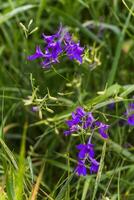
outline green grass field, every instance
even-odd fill
[[[127,123],[127,119],[125,113],[129,103],[134,103],[134,0],[33,0],[29,1],[23,0],[0,0],[0,111],[1,115],[0,138],[0,200],[134,200],[134,126]],[[95,147],[95,157],[100,163],[99,170],[95,175],[88,172],[86,176],[79,176],[74,172],[77,162],[77,152],[76,145],[87,139],[91,134],[91,130],[83,131],[79,134],[75,133],[67,137],[63,133],[67,128],[65,121],[70,119],[71,114],[79,106],[84,107],[86,111],[92,112],[96,119],[110,125],[108,133],[108,139],[104,139],[95,131],[93,137],[93,143]],[[55,34],[59,28],[60,24],[71,33],[74,41],[80,41],[81,46],[87,50],[84,59],[85,62],[80,65],[76,60],[70,60],[66,57],[60,58],[60,62],[54,65],[48,70],[42,68],[38,60],[30,61],[26,58],[30,55],[34,54],[36,45],[43,47],[42,33],[49,35]],[[40,109],[36,112],[32,111],[33,106]],[[109,107],[114,101],[114,110]],[[89,164],[85,167],[89,170]]]

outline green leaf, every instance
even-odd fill
[[[13,10],[5,14],[0,16],[0,25],[8,20],[13,17],[20,13],[23,13],[28,10],[33,8],[38,7],[36,5],[32,5],[28,4],[30,5],[26,5],[16,8]]]

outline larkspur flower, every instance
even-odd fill
[[[95,155],[94,146],[91,142],[92,137],[95,130],[98,130],[98,132],[101,136],[102,138],[107,139],[108,137],[108,133],[109,125],[106,124],[101,122],[102,121],[96,121],[91,112],[86,112],[82,107],[78,107],[73,113],[72,111],[72,118],[66,121],[67,126],[68,124],[69,130],[64,131],[64,133],[66,136],[72,134],[73,132],[77,132],[81,130],[84,130],[84,135],[87,131],[88,128],[91,132],[90,138],[89,138],[88,142],[83,144],[81,143],[76,146],[77,150],[79,151],[78,154],[78,164],[77,164],[75,172],[80,176],[85,176],[87,173],[87,167],[86,163],[89,163],[90,165],[89,169],[91,174],[93,173],[97,173],[98,172],[100,163],[95,159]],[[134,106],[131,106],[131,111],[134,107]]]
[[[92,126],[95,121],[95,120],[91,112],[88,112],[86,118],[86,119],[83,126],[84,129],[88,129],[89,127],[92,128]]]
[[[86,171],[86,167],[85,164],[87,160],[90,164],[90,171],[91,175],[93,173],[97,173],[98,171],[99,166],[99,162],[94,158],[95,154],[94,149],[94,145],[91,143],[90,138],[87,144],[80,144],[75,147],[79,150],[78,157],[78,164],[76,168],[77,169],[76,172],[79,176],[81,175],[85,176],[86,173],[83,173],[84,170],[84,172]]]
[[[34,54],[30,56],[28,56],[28,60],[34,60],[38,58],[44,58],[45,56],[45,54],[41,51],[40,46],[36,46],[36,50],[35,54]]]
[[[80,144],[75,147],[79,150],[78,158],[80,159],[84,159],[86,156],[86,155],[92,158],[94,158],[95,153],[94,152],[94,145],[90,143],[86,144]]]
[[[132,126],[134,126],[134,103],[130,103],[128,106],[127,110],[125,114],[127,117],[127,123]]]
[[[67,32],[64,37],[65,51],[70,60],[74,59],[76,60],[81,64],[83,60],[82,57],[84,52],[84,48],[80,46],[80,42],[76,43],[72,40],[72,38],[68,32]]]
[[[59,57],[61,57],[61,55],[67,55],[69,59],[73,59],[78,61],[81,65],[82,61],[82,58],[84,50],[84,48],[80,46],[80,42],[76,43],[72,40],[72,38],[68,32],[65,32],[61,25],[59,29],[54,35],[48,35],[42,34],[42,37],[45,43],[45,47],[43,53],[39,46],[36,47],[36,51],[34,55],[28,56],[28,60],[34,60],[40,58],[44,59],[43,60],[41,63],[42,67],[48,69],[52,66],[51,65],[55,64],[59,62]]]
[[[71,126],[69,130],[64,131],[64,135],[67,136],[73,133],[74,132],[78,131],[79,129],[80,128],[76,125],[72,125],[74,126]]]
[[[54,42],[55,39],[58,39],[56,40],[60,39],[62,32],[63,29],[61,24],[57,32],[55,33],[57,34],[51,35],[45,35],[43,32],[42,36],[44,40],[47,44],[52,44],[50,43]]]
[[[79,106],[76,110],[76,112],[72,112],[72,119],[66,121],[67,126],[68,124],[69,130],[65,131],[64,130],[64,135],[66,135],[66,136],[71,134],[71,133],[75,132],[79,130],[79,126],[82,122],[82,117],[84,117],[85,113],[84,109],[80,107]]]
[[[87,175],[87,172],[84,161],[80,160],[79,159],[77,166],[75,170],[75,174],[76,173],[79,175],[77,176],[82,176],[80,175],[85,176]]]
[[[99,162],[94,159],[91,160],[90,173],[92,174],[93,173],[97,173],[99,168]]]
[[[81,128],[86,129],[91,128],[93,123],[95,120],[91,112],[86,112],[82,107],[78,107],[75,112],[72,112],[72,119],[66,121],[67,126],[68,124],[69,129],[68,131],[64,131],[64,134],[67,135],[68,135],[81,129]]]
[[[84,48],[80,46],[80,45],[79,41],[78,43],[76,43],[73,41],[72,40],[70,41],[67,40],[65,43],[65,51],[70,60],[76,59],[74,60],[77,60],[81,65],[82,61],[82,57],[84,50]]]
[[[129,116],[128,117],[127,121],[129,125],[134,126],[134,114],[132,114]]]
[[[76,110],[76,115],[80,117],[84,117],[86,114],[86,113],[82,107],[78,107]]]
[[[108,132],[109,125],[105,124],[101,122],[98,121],[94,124],[98,127],[98,131],[101,136],[105,139],[109,138],[108,137],[107,130]]]
[[[84,129],[86,131],[89,127],[92,132],[96,126],[98,129],[99,134],[105,139],[109,138],[108,137],[108,134],[107,134],[109,126],[109,125],[103,123],[98,121],[95,121],[95,119],[92,114],[91,112],[86,112],[82,107],[78,107],[75,112],[72,113],[72,119],[66,121],[67,126],[68,124],[69,130],[65,131],[64,132],[65,135],[70,135],[72,133],[77,131],[81,129],[81,130]]]

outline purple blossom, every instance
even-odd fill
[[[82,123],[82,119],[86,113],[83,108],[79,107],[76,109],[76,112],[72,112],[72,119],[66,121],[67,126],[68,124],[69,130],[65,131],[64,132],[64,133],[66,136],[69,135],[74,132],[78,131],[80,127],[79,125]]]
[[[86,176],[87,172],[85,165],[85,163],[81,160],[79,160],[78,163],[77,168],[76,166],[75,173],[76,173],[80,176],[83,175],[81,176]]]
[[[80,62],[78,63],[82,63],[82,57],[84,50],[84,48],[80,46],[80,42],[76,43],[72,40],[72,38],[68,32],[65,33],[65,30],[64,30],[61,25],[59,29],[54,35],[48,35],[42,34],[42,37],[45,43],[45,47],[43,53],[38,45],[36,48],[36,51],[34,55],[28,56],[28,60],[34,60],[39,58],[43,58],[42,64],[41,62],[42,67],[47,69],[51,67],[51,65],[55,64],[59,62],[59,57],[66,54],[71,60],[74,59],[78,61]]]
[[[80,42],[76,43],[72,40],[72,38],[68,32],[67,32],[64,37],[65,51],[70,60],[74,59],[77,60],[81,65],[82,61],[82,57],[84,50],[84,48],[80,46]]]
[[[60,39],[62,33],[63,27],[62,29],[62,25],[60,25],[59,29],[56,34],[52,35],[45,35],[43,32],[42,36],[44,40],[47,44],[48,45],[54,42],[54,40],[58,39],[56,40]]]
[[[97,173],[99,168],[99,161],[98,163],[95,159],[91,159],[90,173],[92,174],[93,173]]]
[[[98,131],[101,136],[105,139],[109,138],[108,137],[107,132],[109,127],[110,126],[101,122],[98,121],[94,124],[98,127]]]
[[[89,162],[90,162],[90,171],[91,175],[93,173],[97,173],[98,171],[99,166],[99,162],[94,158],[95,154],[94,150],[94,146],[92,143],[91,145],[90,138],[87,144],[80,144],[75,147],[79,150],[78,157],[78,166],[75,168],[77,169],[76,172],[80,177],[80,175],[84,175],[87,174],[82,172],[85,172],[86,168],[85,164],[86,160]]]
[[[127,121],[129,125],[134,126],[134,114],[132,114],[129,116],[128,117]]]
[[[78,107],[76,110],[76,115],[80,117],[84,117],[86,114],[86,113],[82,107]]]
[[[82,57],[84,50],[84,48],[82,47],[80,47],[80,43],[76,43],[72,41],[71,42],[67,42],[65,46],[65,51],[70,60],[74,59],[77,60],[81,65],[82,61]]]
[[[130,103],[128,106],[127,110],[125,114],[127,117],[127,123],[132,126],[134,126],[134,103]]]
[[[67,120],[66,122],[70,129],[73,125],[76,125],[80,123],[81,122],[81,118],[78,116],[80,115],[78,115],[73,112],[72,115],[72,119],[71,120]]]
[[[87,115],[86,119],[83,126],[84,129],[88,129],[89,127],[92,128],[93,123],[95,120],[91,112],[88,112]]]
[[[33,112],[38,112],[39,111],[39,107],[37,106],[33,106],[32,109]]]
[[[67,136],[73,133],[74,132],[78,131],[79,129],[80,128],[76,125],[72,125],[74,126],[71,126],[69,130],[64,131],[64,135]]]
[[[82,129],[86,130],[85,131],[84,133],[86,133],[86,131],[89,127],[93,135],[94,129],[96,129],[97,128],[100,135],[105,139],[109,138],[108,137],[108,134],[107,134],[109,126],[109,125],[103,123],[99,121],[96,121],[91,112],[87,112],[81,107],[77,107],[79,108],[76,108],[75,112],[72,112],[72,118],[66,121],[67,126],[68,124],[69,130],[64,131],[64,133],[66,136],[72,134],[70,133],[76,132]],[[92,135],[91,135],[87,143],[83,144],[81,143],[76,146],[77,150],[79,151],[78,154],[78,163],[75,171],[79,176],[81,175],[85,176],[87,173],[86,164],[87,162],[90,163],[90,167],[89,169],[91,174],[93,173],[97,173],[99,168],[99,162],[95,159],[95,155],[94,146],[91,142]]]
[[[34,60],[38,58],[44,58],[45,56],[45,54],[41,51],[40,46],[36,46],[36,50],[35,54],[34,54],[30,56],[28,56],[28,60]]]
[[[85,129],[92,128],[93,123],[95,120],[91,112],[86,112],[82,107],[78,107],[75,112],[72,112],[72,119],[66,121],[66,123],[68,126],[70,130],[69,131],[65,131],[64,134],[67,135],[68,135],[82,128]]]
[[[93,158],[94,158],[95,153],[94,152],[94,145],[90,143],[86,144],[80,144],[75,147],[79,150],[78,158],[81,159],[83,159],[87,156]]]

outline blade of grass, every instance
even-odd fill
[[[91,179],[89,176],[85,181],[83,188],[82,196],[81,200],[86,200],[86,196],[89,188],[89,186]]]
[[[46,5],[46,0],[41,0],[39,6],[38,11],[36,17],[36,26],[38,26],[41,20],[40,19],[44,9],[45,9]]]
[[[65,195],[65,193],[67,189],[68,185],[71,181],[74,175],[75,174],[71,174],[70,177],[69,176],[66,182],[62,187],[62,188],[55,199],[56,200],[62,200]]]
[[[15,169],[18,169],[17,163],[12,152],[10,150],[2,139],[0,139],[0,143],[2,146],[8,157],[12,163]]]
[[[103,168],[104,164],[104,161],[106,149],[106,140],[103,145],[101,158],[100,162],[99,171],[98,171],[95,183],[95,185],[93,193],[92,200],[94,200],[96,195],[97,191],[101,178]]]
[[[17,183],[16,181],[17,184],[15,190],[16,188],[16,200],[22,200],[23,198],[24,183],[25,167],[25,153],[26,139],[26,135],[28,126],[27,121],[24,125],[23,133],[22,136],[22,140],[20,153],[19,160],[19,165],[16,179]]]
[[[22,13],[30,9],[37,7],[36,5],[32,5],[28,4],[30,5],[26,5],[16,8],[13,10],[7,13],[0,16],[0,25],[3,23],[7,22],[6,21],[20,13]]]
[[[42,167],[40,172],[37,178],[35,186],[33,187],[31,197],[30,196],[29,200],[36,200],[37,199],[37,195],[39,190],[40,183],[43,175],[45,165],[42,166],[44,167]],[[49,199],[50,199],[50,198],[49,197]]]
[[[126,30],[127,30],[131,17],[132,13],[130,11],[129,13],[125,23],[122,31],[118,38],[118,41],[116,50],[113,63],[112,66],[109,76],[108,81],[108,86],[112,85],[114,81],[118,65],[121,53],[122,46],[124,39]],[[134,2],[131,8],[131,11],[133,11],[134,7]]]

